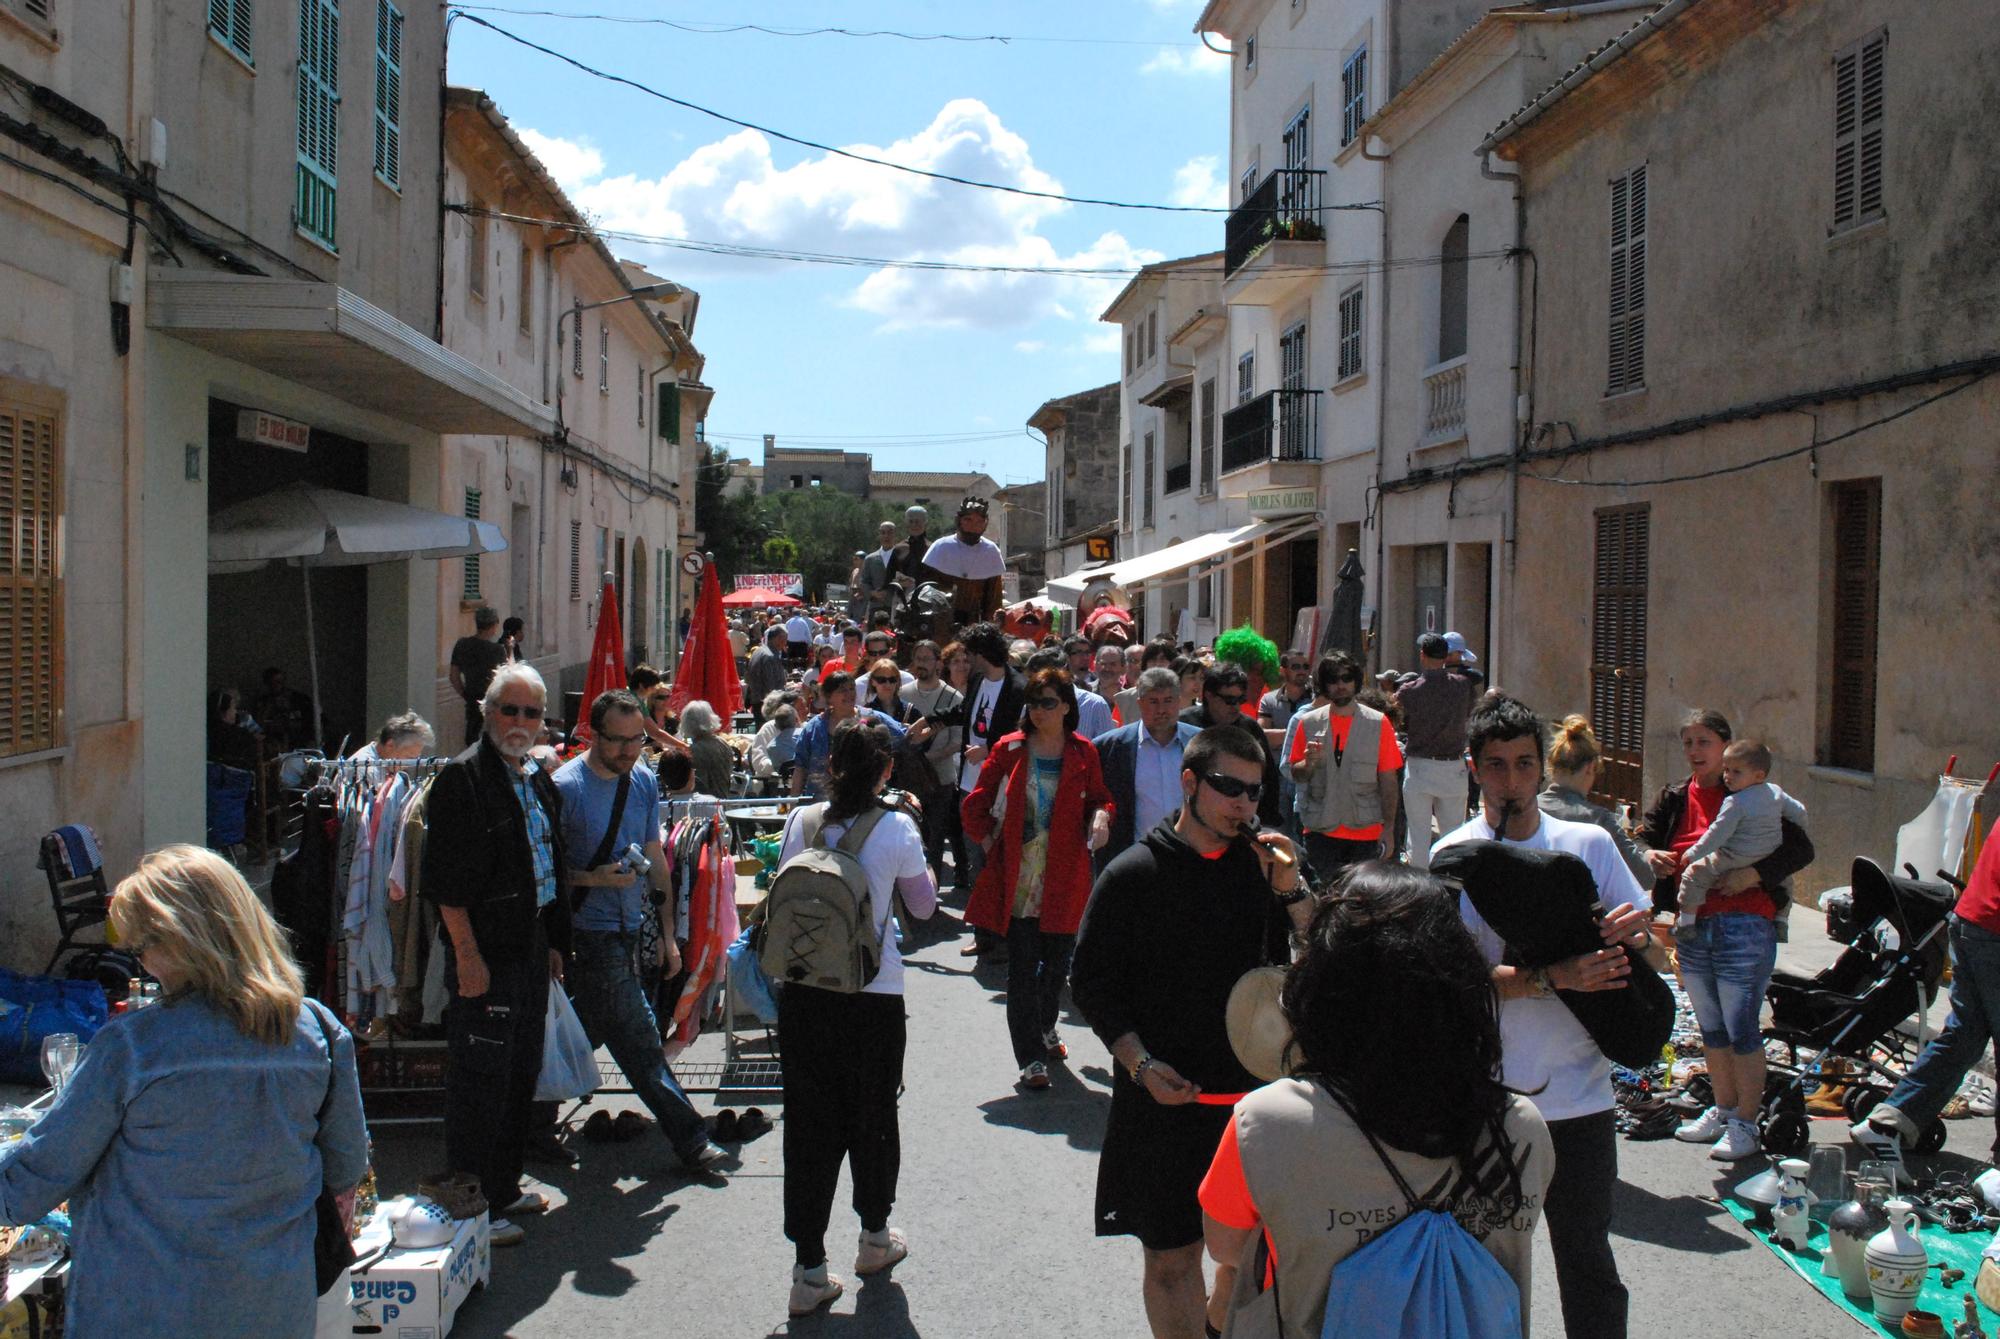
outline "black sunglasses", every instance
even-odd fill
[[[1026,704],[1030,709],[1052,709],[1063,708],[1065,705],[1061,699],[1056,697],[1040,697],[1035,699],[1028,700]]]
[[[880,685],[900,685],[900,676],[871,676],[871,682]]]
[[[524,717],[530,720],[538,720],[543,718],[545,709],[539,706],[521,706],[514,704],[498,704],[496,709],[502,715],[509,718]]]
[[[1230,799],[1246,797],[1254,804],[1260,800],[1264,788],[1262,782],[1245,782],[1218,772],[1207,772],[1199,774],[1218,794]]]
[[[1239,708],[1246,702],[1247,694],[1214,694],[1215,700],[1229,706]]]

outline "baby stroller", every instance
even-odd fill
[[[1774,1018],[1765,1035],[1785,1045],[1789,1062],[1771,1064],[1761,1132],[1766,1151],[1777,1157],[1801,1157],[1811,1140],[1804,1095],[1822,1080],[1824,1063],[1832,1057],[1846,1062],[1844,1106],[1849,1120],[1859,1121],[1887,1095],[1921,1048],[1898,1032],[1899,1025],[1928,1006],[1939,988],[1948,958],[1944,929],[1956,895],[1946,884],[1890,875],[1869,858],[1856,858],[1851,871],[1851,906],[1828,908],[1828,937],[1848,946],[1831,966],[1811,978],[1775,972],[1766,993]],[[1947,1131],[1939,1119],[1923,1131],[1914,1151],[1928,1156],[1943,1147]],[[1801,1066],[1800,1050],[1814,1052],[1817,1058]]]

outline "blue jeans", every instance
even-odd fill
[[[1706,1047],[1746,1056],[1761,1051],[1763,1044],[1759,1015],[1776,959],[1776,932],[1773,920],[1748,913],[1724,913],[1705,917],[1677,931],[1676,942],[1682,982],[1689,996]]]
[[[655,1117],[676,1152],[684,1155],[699,1149],[707,1138],[706,1126],[664,1060],[662,1038],[636,967],[638,932],[597,932],[578,930],[573,933],[573,951],[568,980],[577,1014],[593,1044],[606,1046],[638,1096]]]
[[[1897,1085],[1885,1102],[1921,1130],[1937,1119],[1965,1076],[2000,1030],[2000,936],[1953,916],[1947,931],[1953,969],[1949,1015],[1945,1027],[1926,1047],[1904,1080]]]

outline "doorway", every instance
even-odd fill
[[[1413,626],[1418,636],[1433,633],[1441,635],[1447,631],[1446,592],[1447,582],[1447,545],[1438,544],[1417,546],[1411,548],[1411,565],[1413,580]]]
[[[508,537],[509,551],[509,614],[524,619],[524,653],[531,657],[540,632],[533,596],[535,536],[530,505],[516,503],[512,506]]]
[[[625,625],[628,629],[629,661],[636,664],[650,661],[648,644],[652,622],[648,600],[648,547],[641,537],[634,543],[631,562],[631,581],[630,620]]]

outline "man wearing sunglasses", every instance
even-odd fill
[[[1072,1000],[1113,1055],[1113,1084],[1096,1189],[1096,1235],[1136,1235],[1143,1249],[1143,1304],[1154,1339],[1192,1339],[1203,1334],[1208,1303],[1202,1268],[1202,1215],[1197,1191],[1233,1109],[1230,1099],[1258,1086],[1229,1045],[1225,1019],[1231,990],[1246,971],[1287,962],[1289,936],[1309,923],[1313,907],[1295,847],[1280,833],[1256,830],[1266,757],[1255,734],[1224,725],[1203,730],[1184,745],[1178,811],[1113,860],[1097,880],[1080,928],[1071,975]]]
[[[445,957],[447,1056],[445,1126],[447,1170],[476,1175],[493,1214],[492,1244],[517,1245],[525,1234],[508,1216],[543,1212],[546,1198],[520,1188],[536,1081],[540,1071],[551,979],[560,979],[571,938],[571,912],[560,792],[530,755],[542,732],[547,690],[538,672],[523,662],[500,665],[483,695],[484,731],[475,743],[440,770],[429,791],[421,892],[437,905],[450,950]]]
[[[1392,725],[1383,714],[1356,701],[1364,677],[1360,665],[1342,652],[1332,652],[1320,659],[1314,681],[1329,703],[1294,716],[1283,745],[1287,771],[1299,793],[1298,814],[1309,857],[1318,878],[1329,879],[1349,865],[1393,856],[1399,794],[1397,774],[1404,761]]]
[[[1244,712],[1250,686],[1247,672],[1241,667],[1228,661],[1207,666],[1203,674],[1200,700],[1181,712],[1179,719],[1200,729],[1221,726],[1237,729],[1255,742],[1264,759],[1262,787],[1256,806],[1261,822],[1267,827],[1278,827],[1281,822],[1281,776],[1275,755],[1255,717]]]

